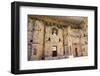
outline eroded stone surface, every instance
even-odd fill
[[[68,23],[67,25],[67,21],[65,24],[61,19],[61,22],[57,22],[57,18],[56,21],[53,21],[53,18],[52,18],[48,16],[47,16],[45,21],[45,17],[37,16],[28,16],[28,34],[27,32],[28,36],[28,60],[43,60],[41,59],[50,60],[66,58],[74,57],[87,56],[88,54],[88,42],[87,25],[87,19],[85,18],[86,20],[80,23],[80,25],[77,25],[73,23],[69,22]],[[84,27],[82,28],[78,27],[80,26]]]

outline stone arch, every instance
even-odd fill
[[[58,35],[58,29],[54,27],[52,29],[52,34],[54,34]]]

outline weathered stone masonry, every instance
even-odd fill
[[[87,27],[87,21],[86,21],[87,19],[79,24],[79,25],[73,23],[67,22],[66,23],[63,21],[56,18],[55,18],[48,16],[30,16],[29,14],[28,19],[28,60],[39,60],[46,59],[44,60],[48,59],[46,60],[53,59],[58,59],[74,57],[87,56],[88,54],[88,44]]]

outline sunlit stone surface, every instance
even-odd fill
[[[63,17],[57,16],[44,16],[28,15],[28,33],[27,31],[28,39],[28,60],[51,60],[67,58],[72,58],[77,57],[88,56],[88,34],[87,30],[88,28],[87,26],[88,22],[88,18],[86,17],[80,17],[72,16],[74,17],[70,16],[72,17],[67,16]]]

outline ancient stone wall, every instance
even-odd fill
[[[63,48],[63,30],[59,28],[56,26],[49,26],[47,25],[45,29],[46,29],[45,34],[45,57],[49,57],[50,57],[50,60],[53,54],[53,47],[58,47],[56,49],[57,53],[57,57],[62,56],[64,55]],[[53,33],[53,29],[56,29],[57,34],[55,33]],[[49,58],[48,58],[48,59],[49,59]]]
[[[31,53],[31,58],[29,59],[34,60],[38,60],[42,58],[43,54],[43,48],[44,34],[44,26],[43,22],[36,20],[32,20],[32,23],[29,22],[29,29],[30,29],[28,33],[28,43],[30,43],[30,44],[29,48],[31,45],[31,49],[28,49],[32,51],[30,51]],[[29,56],[30,56],[30,55],[29,54]]]
[[[72,26],[72,24],[66,25],[66,27],[62,25],[57,26],[59,25],[58,24],[53,25],[53,23],[50,24],[47,22],[41,20],[35,19],[33,19],[29,18],[28,21],[28,35],[27,33],[28,37],[28,60],[34,60],[51,59],[56,59],[65,58],[74,57],[87,56],[88,54],[88,37],[87,30],[86,28],[82,29],[78,29],[70,27]],[[77,26],[75,25],[73,24],[73,26]],[[48,23],[48,25],[46,24],[47,23]]]

